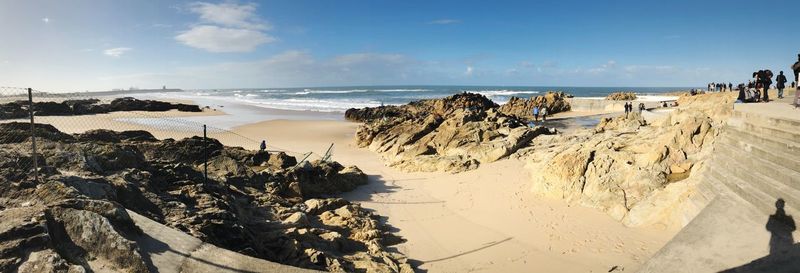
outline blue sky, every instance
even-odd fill
[[[751,71],[762,68],[788,71],[800,50],[800,27],[797,23],[800,1],[497,1],[303,1],[233,1],[49,0],[0,0],[0,86],[18,86],[57,91],[138,87],[223,88],[364,85],[406,85],[417,84],[579,86],[701,86],[710,81],[745,81]]]

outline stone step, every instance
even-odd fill
[[[745,120],[742,129],[743,130],[750,132],[763,138],[776,138],[788,141],[792,141],[797,142],[800,137],[800,133],[793,132],[780,129],[766,125],[756,124],[749,121]]]
[[[788,169],[800,172],[800,154],[794,155],[782,151],[784,150],[777,150],[764,147],[751,139],[746,139],[734,138],[726,135],[718,140],[721,143],[734,147],[751,154],[752,157],[760,158],[773,164],[779,165]]]
[[[739,180],[739,179],[730,175],[724,175],[719,171],[726,171],[724,170],[720,170],[712,169],[710,173],[711,177],[720,181],[724,182],[726,189],[739,198],[743,199],[762,212],[770,212],[775,209],[773,205],[776,199],[754,188],[747,183]],[[725,196],[729,195],[722,191],[720,196]]]
[[[728,164],[736,164],[742,167],[750,173],[757,173],[780,183],[789,188],[800,190],[800,174],[797,170],[789,169],[754,155],[736,147],[727,144],[723,142],[719,142],[715,144],[715,154],[722,156],[727,156],[728,160],[723,163]]]
[[[754,168],[758,168],[761,166],[748,166],[732,160],[730,156],[721,153],[719,160],[712,163],[713,168],[719,173],[725,175],[730,180],[737,180],[735,181],[721,181],[726,183],[739,181],[745,183],[761,192],[773,197],[772,202],[780,198],[785,199],[791,206],[800,208],[800,190],[788,186],[782,183],[752,170]]]
[[[719,187],[725,187],[721,183],[714,178],[709,175],[707,169],[701,176],[701,181],[697,185],[697,194],[690,195],[689,202],[696,207],[701,209],[707,205],[712,200],[717,196],[720,190]]]
[[[759,144],[766,150],[775,151],[782,151],[794,155],[800,155],[800,141],[789,141],[782,139],[771,137],[763,137],[733,126],[725,126],[724,133],[720,136],[726,136],[735,139],[739,139],[746,140],[750,143]]]
[[[770,126],[782,130],[792,132],[797,130],[797,128],[800,128],[800,120],[770,116],[750,112],[742,111],[733,111],[732,117],[739,118],[759,125]],[[795,113],[786,113],[789,114],[797,114]]]

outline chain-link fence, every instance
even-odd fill
[[[323,153],[301,152],[284,149],[248,137],[233,131],[186,119],[193,116],[213,115],[215,110],[177,101],[142,100],[121,96],[119,92],[52,93],[29,88],[7,87],[0,87],[0,143],[3,147],[0,151],[0,157],[8,160],[0,160],[0,167],[21,172],[5,177],[12,177],[19,181],[38,179],[40,172],[48,168],[48,162],[39,156],[42,152],[42,142],[59,140],[62,135],[76,135],[99,130],[124,131],[147,131],[158,139],[185,139],[196,140],[198,153],[203,155],[203,165],[207,166],[209,159],[221,152],[229,152],[229,149],[212,149],[220,144],[251,150],[265,150],[270,153],[284,153],[297,159],[297,165],[310,160],[330,160],[333,146]],[[83,151],[86,156],[91,156],[91,151]]]

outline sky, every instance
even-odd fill
[[[537,1],[477,1],[301,0],[283,1],[29,0],[0,0],[0,86],[29,87],[45,91],[108,90],[114,88],[151,88],[170,87],[192,89],[388,85],[482,85],[527,86],[700,87],[709,82],[744,82],[755,69],[788,70],[800,51],[800,26],[797,22],[800,1],[679,0]]]

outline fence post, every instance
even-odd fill
[[[32,96],[32,89],[28,87],[28,95],[30,122],[30,134],[32,146],[32,157],[33,163],[34,181],[38,181],[38,161],[36,144],[35,137],[34,109],[33,105]]]
[[[203,141],[204,161],[204,184],[207,184],[208,172],[208,150],[207,131],[205,123],[203,126]]]

